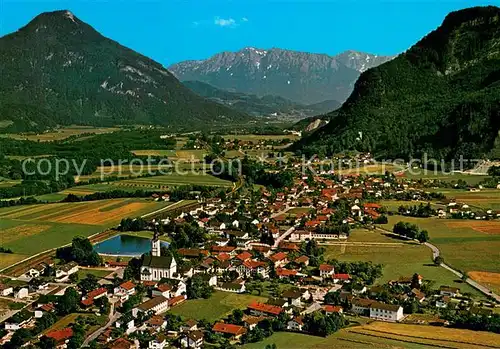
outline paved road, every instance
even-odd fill
[[[493,297],[496,301],[500,303],[500,296],[487,287],[483,285],[478,283],[470,278],[468,278],[464,281],[468,284],[477,289],[484,294]],[[440,255],[440,250],[434,245],[428,242],[423,243],[432,250],[433,256],[433,260]],[[450,266],[444,263],[441,263],[440,266],[448,270],[457,276],[457,277],[462,278],[464,274],[454,269]]]
[[[111,307],[108,322],[102,327],[93,333],[88,337],[85,340],[82,346],[82,347],[86,346],[92,341],[97,338],[118,319],[121,315],[119,312],[114,312],[114,303],[111,303]]]
[[[500,296],[487,287],[469,278],[464,281],[484,294],[493,298],[500,303]],[[431,249],[433,256],[433,260],[440,255],[440,251],[438,247],[428,242],[425,242],[424,245]],[[450,271],[458,277],[461,278],[463,277],[463,274],[456,270],[451,267],[451,266],[441,262],[440,266]],[[385,233],[389,233],[398,236],[400,235],[395,234],[388,230],[383,229],[377,226],[376,229],[384,232]],[[409,240],[411,240],[406,237],[400,236]]]

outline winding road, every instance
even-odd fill
[[[475,288],[484,294],[493,298],[500,304],[500,296],[487,287],[483,285],[478,283],[470,278],[467,277],[465,281],[466,283]],[[424,245],[431,249],[433,257],[433,260],[440,255],[440,251],[438,247],[426,241],[423,245]],[[445,263],[441,263],[440,266],[448,270],[457,276],[457,277],[462,278],[464,275],[460,272],[456,270],[449,265]],[[411,239],[394,233],[388,230],[378,227],[374,228],[387,234],[388,233],[408,240],[412,240]]]

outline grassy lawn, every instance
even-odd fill
[[[127,235],[131,236],[140,237],[151,239],[153,237],[153,233],[150,231],[142,231],[138,232],[124,232],[120,235]],[[163,235],[159,237],[161,241],[170,242],[171,239],[167,236]]]
[[[222,318],[233,311],[233,309],[245,309],[252,300],[265,301],[266,298],[245,294],[237,294],[233,293],[216,291],[209,299],[203,299],[189,300],[179,305],[172,308],[171,312],[184,318],[188,319],[192,318],[198,320],[204,319],[211,322]]]
[[[377,281],[380,283],[386,283],[387,281],[397,279],[402,276],[410,276],[416,273],[421,274],[425,280],[430,280],[434,281],[434,287],[437,288],[442,285],[447,285],[459,287],[464,292],[468,292],[475,295],[482,295],[468,284],[463,283],[452,273],[440,267],[434,266],[432,262],[432,254],[430,249],[425,246],[415,243],[410,243],[389,237],[377,232],[372,232],[360,230],[354,230],[351,235],[348,242],[344,245],[326,246],[325,259],[333,258],[342,261],[354,262],[355,261],[371,261],[374,263],[383,265],[383,276]],[[378,245],[369,245],[363,246],[362,242],[374,242]],[[359,242],[350,246],[349,242]]]
[[[100,270],[84,269],[80,269],[77,273],[79,280],[83,279],[84,278],[89,274],[93,275],[100,279],[112,273],[112,271],[110,270]]]
[[[392,230],[393,225],[399,221],[410,222],[416,224],[422,229],[428,230],[430,236],[431,242],[439,248],[446,262],[455,268],[466,272],[477,271],[500,272],[500,265],[498,262],[500,247],[500,234],[496,233],[485,233],[473,228],[477,224],[485,224],[485,222],[431,218],[417,218],[397,216],[389,216],[389,223],[383,227]],[[486,222],[486,224],[491,224],[500,230],[500,222],[496,221]]]

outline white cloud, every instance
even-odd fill
[[[248,22],[248,18],[244,17],[241,19],[243,22]]]
[[[225,19],[218,17],[217,16],[214,20],[214,24],[223,27],[233,27],[237,25],[236,21],[232,18]]]

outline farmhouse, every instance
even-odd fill
[[[404,316],[402,307],[398,305],[387,304],[379,302],[374,302],[369,306],[370,310],[370,318],[385,321],[395,322],[401,320]]]
[[[261,303],[253,301],[250,305],[248,305],[249,312],[250,310],[251,315],[258,316],[277,316],[281,313],[283,312],[283,308],[276,306]]]
[[[246,328],[245,327],[232,324],[228,324],[219,322],[215,324],[214,325],[212,329],[213,332],[221,333],[227,335],[236,340],[240,338],[241,336],[247,332]]]

